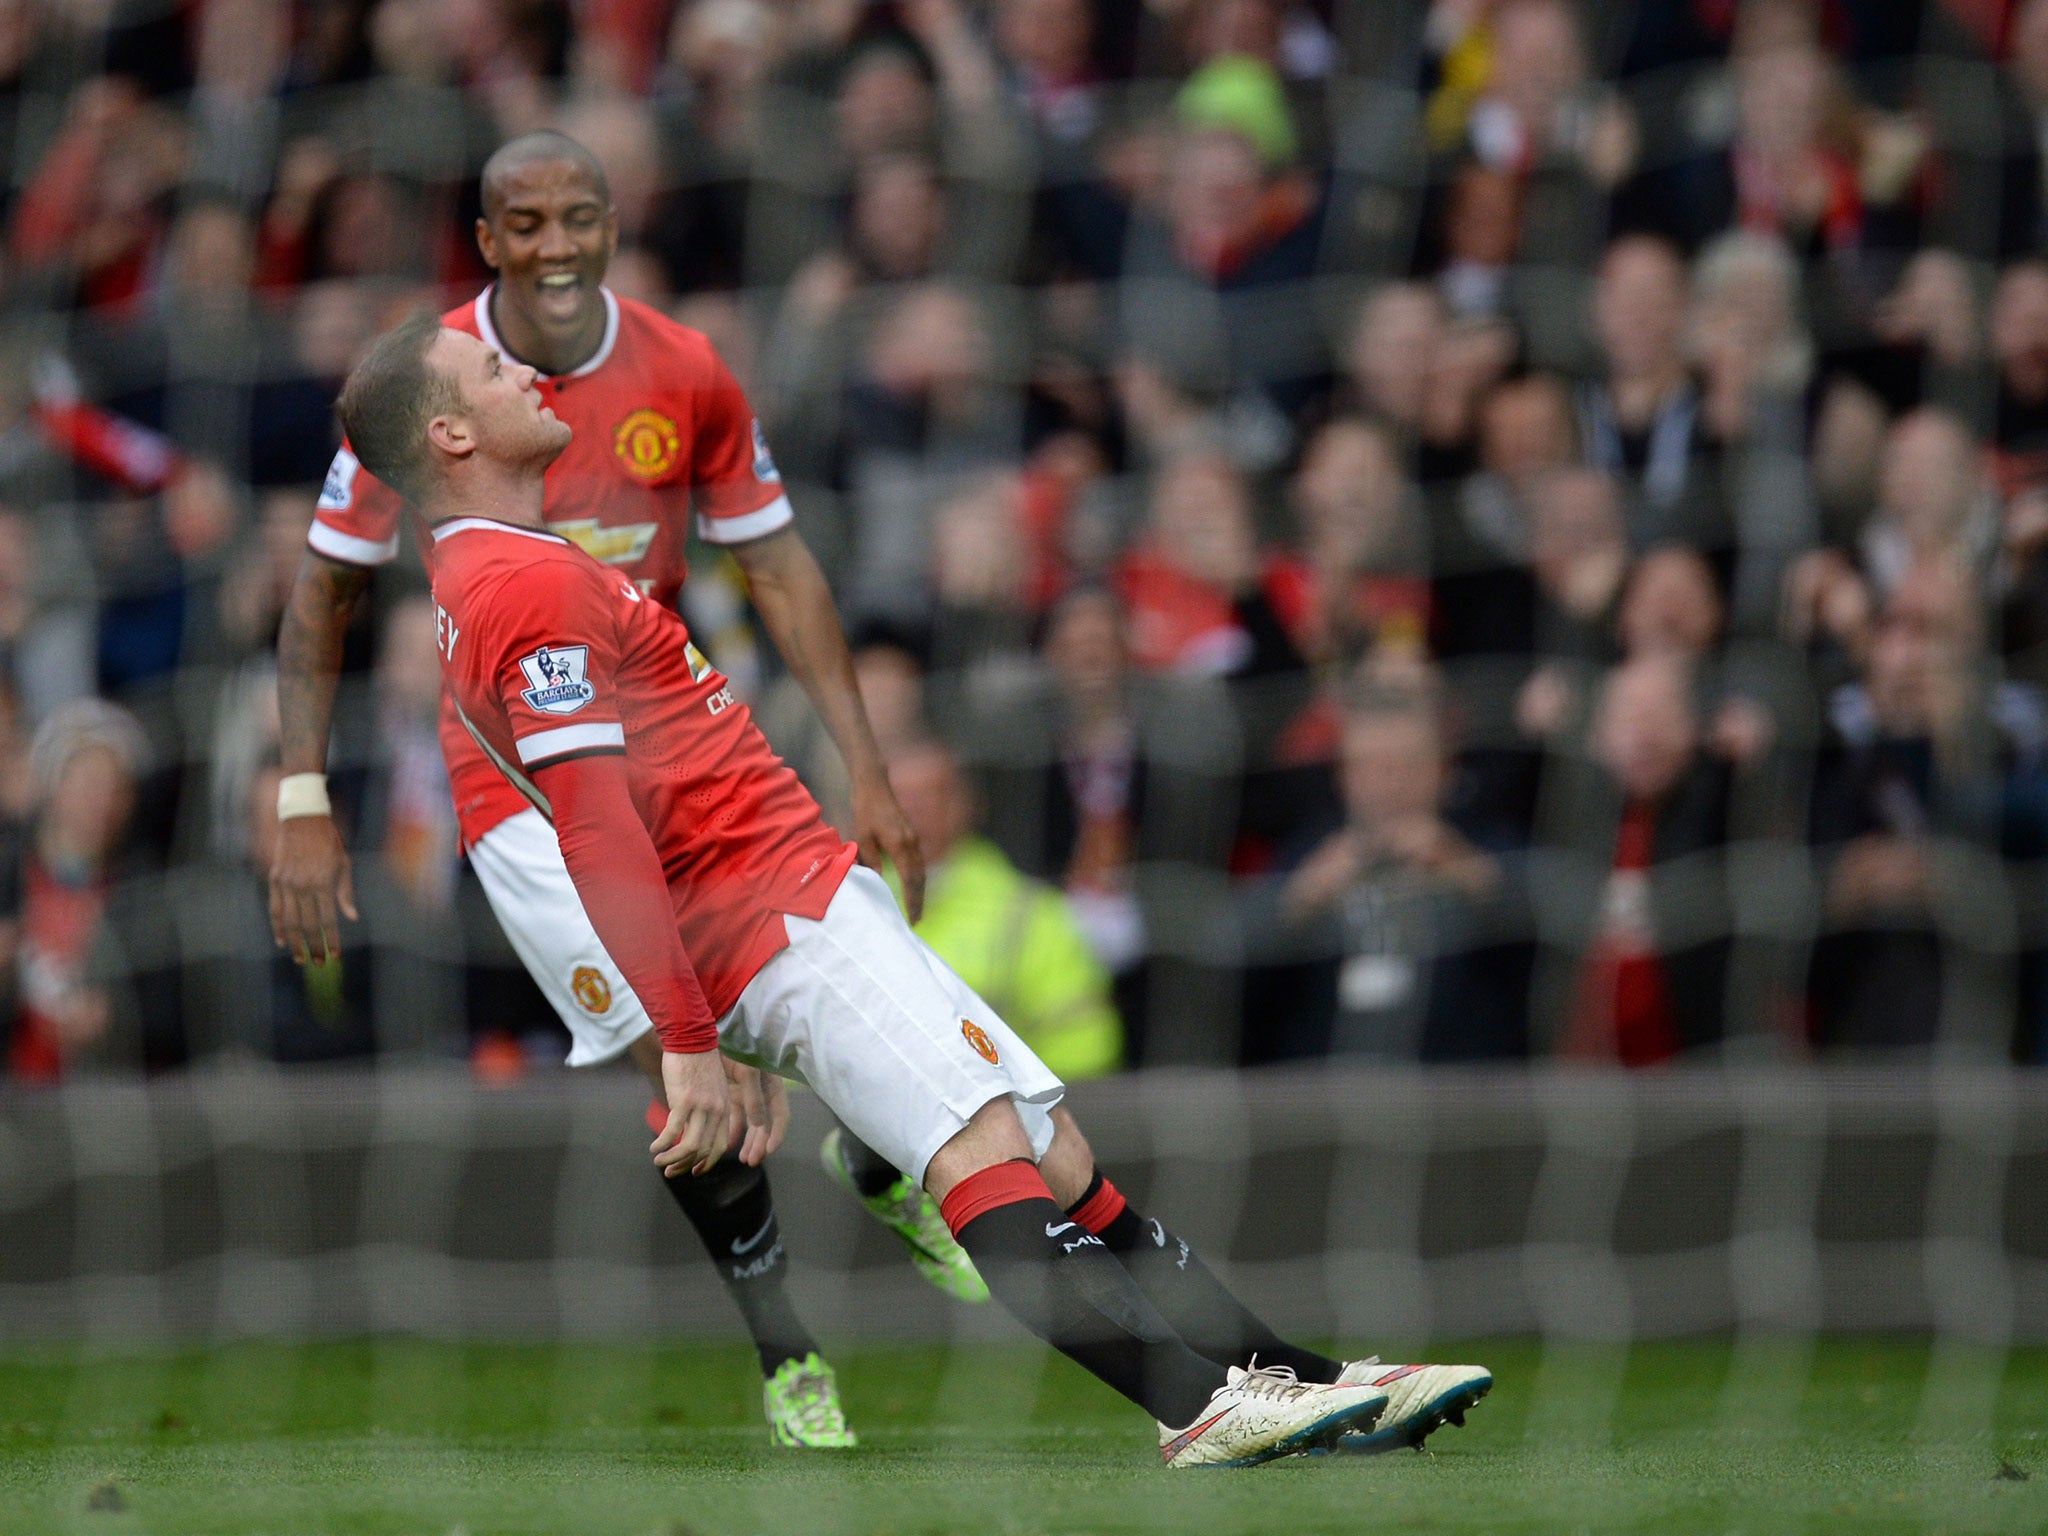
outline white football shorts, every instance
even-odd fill
[[[554,829],[538,810],[527,809],[496,825],[471,847],[469,857],[493,911],[523,965],[571,1033],[572,1043],[566,1064],[579,1068],[613,1060],[653,1026],[640,1002],[604,948],[582,906],[559,849]]]
[[[1063,1097],[1064,1086],[981,998],[911,931],[885,881],[856,864],[819,920],[786,916],[789,943],[762,967],[718,1025],[725,1052],[811,1087],[857,1137],[921,1185],[929,1159],[988,1101],[1012,1097],[1035,1154],[1043,1155],[1053,1136],[1050,1108]],[[536,810],[510,817],[477,842],[469,857],[516,952],[572,1033],[571,1067],[615,1058],[653,1025],[587,921],[550,826]]]

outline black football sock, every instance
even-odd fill
[[[1156,1220],[1142,1217],[1097,1169],[1084,1197],[1068,1209],[1068,1214],[1102,1241],[1122,1262],[1145,1297],[1192,1348],[1208,1358],[1248,1368],[1255,1356],[1259,1365],[1291,1368],[1302,1381],[1333,1383],[1342,1369],[1342,1363],[1286,1342],[1225,1288],[1187,1244]]]
[[[870,1148],[850,1131],[842,1127],[840,1134],[843,1160],[856,1189],[862,1196],[871,1198],[885,1194],[904,1177],[896,1167]]]
[[[1225,1380],[1224,1367],[1192,1350],[1145,1299],[1130,1276],[1101,1243],[1059,1208],[1031,1162],[1018,1160],[979,1171],[948,1192],[941,1206],[946,1222],[987,1283],[991,1292],[1026,1328],[1168,1426],[1179,1428],[1193,1423]]]
[[[749,1167],[728,1156],[701,1175],[682,1174],[662,1181],[697,1232],[746,1323],[758,1351],[764,1376],[771,1376],[786,1360],[800,1360],[818,1347],[791,1307],[783,1284],[787,1265],[765,1169]]]

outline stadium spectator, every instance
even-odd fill
[[[2041,484],[2048,475],[2048,263],[2036,258],[2014,263],[2000,272],[1989,319],[1989,346],[1997,371],[1997,403],[1991,437],[1996,456],[1997,481],[2001,493],[2009,496]]]
[[[1576,459],[1577,441],[1569,394],[1559,379],[1537,373],[1495,386],[1479,408],[1479,465],[1440,500],[1452,501],[1432,519],[1430,564],[1437,615],[1435,641],[1438,654],[1448,658],[1507,654],[1525,648],[1533,593],[1528,579],[1535,487],[1548,472],[1564,468]]]
[[[1814,365],[1814,350],[1799,313],[1799,273],[1788,248],[1775,237],[1737,230],[1715,238],[1700,254],[1694,267],[1689,346],[1700,376],[1707,432],[1725,444],[1755,437],[1780,445],[1803,448],[1806,428],[1806,395]]]
[[[1082,585],[1053,608],[1042,649],[1043,673],[1020,683],[1001,682],[970,702],[959,738],[982,784],[988,834],[1020,868],[1063,889],[1096,956],[1112,976],[1115,1005],[1125,1024],[1127,1060],[1214,1060],[1234,1047],[1237,1022],[1226,975],[1198,938],[1232,845],[1239,747],[1228,697],[1212,678],[1144,673],[1134,666],[1122,606],[1108,589]]]
[[[1422,654],[1427,649],[1432,619],[1425,552],[1414,490],[1406,480],[1399,451],[1386,428],[1354,418],[1338,418],[1312,435],[1290,487],[1311,586],[1303,647],[1314,660],[1349,659],[1381,645]]]
[[[1021,873],[993,842],[979,834],[977,800],[952,753],[938,742],[927,740],[901,748],[890,760],[890,781],[925,850],[928,866],[924,913],[915,930],[1017,1032],[1048,1067],[1069,1081],[1116,1071],[1122,1059],[1122,1027],[1110,995],[1110,981],[1061,891]]]
[[[15,508],[0,506],[0,675],[5,677],[9,709],[20,712],[31,726],[60,707],[93,691],[95,683],[92,617],[86,605],[66,598],[42,566],[37,531],[30,519]]]
[[[1322,237],[1323,193],[1319,181],[1297,167],[1298,135],[1283,88],[1271,66],[1248,56],[1230,54],[1202,65],[1180,90],[1161,211],[1136,208],[1120,256],[1119,334],[1123,351],[1158,370],[1190,398],[1226,409],[1242,438],[1266,440],[1265,462],[1283,457],[1303,412],[1327,391],[1331,365],[1323,330],[1308,299]]]
[[[37,805],[30,825],[11,836],[5,879],[8,915],[7,949],[16,997],[7,1057],[9,1075],[27,1082],[52,1082],[98,1057],[123,1066],[138,1066],[159,1054],[160,1041],[110,1038],[113,1003],[89,971],[93,947],[117,880],[135,805],[137,784],[148,767],[149,747],[140,727],[126,712],[94,699],[82,699],[54,712],[37,731],[28,759]]]
[[[1516,715],[1523,732],[1533,737],[1546,737],[1570,724],[1590,691],[1590,670],[1602,667],[1615,656],[1617,608],[1630,563],[1618,492],[1611,477],[1593,469],[1566,469],[1547,474],[1533,486],[1530,561],[1534,592],[1526,651],[1535,664],[1517,699]]]
[[[1712,148],[1664,179],[1658,203],[1659,225],[1694,251],[1716,234],[1733,227],[1780,235],[1804,257],[1854,252],[1873,236],[1868,224],[1878,215],[1858,174],[1862,149],[1851,100],[1834,64],[1820,48],[1813,24],[1791,6],[1749,6],[1731,63],[1735,115],[1733,135],[1724,147]]]
[[[1450,321],[1436,290],[1425,284],[1403,282],[1373,292],[1355,316],[1343,354],[1343,374],[1336,393],[1340,404],[1392,427],[1412,461],[1410,470],[1427,494],[1436,495],[1474,469],[1479,406],[1514,361],[1514,331],[1496,320]]]
[[[1577,405],[1585,458],[1594,467],[1619,479],[1627,489],[1626,523],[1632,548],[1682,541],[1725,563],[1733,558],[1732,518],[1723,496],[1720,441],[1708,419],[1685,351],[1691,298],[1688,272],[1680,253],[1661,239],[1637,234],[1613,242],[1601,260],[1594,298],[1594,326],[1606,370],[1579,390]]]
[[[1104,97],[1097,59],[1097,29],[1092,7],[1083,0],[998,0],[994,10],[994,32],[1013,96],[1030,123],[1048,175],[1075,174],[1086,166],[1085,153],[1103,125]]]
[[[1014,462],[1023,447],[1015,397],[1000,385],[988,316],[972,295],[957,286],[934,282],[902,289],[878,323],[846,394],[841,427],[845,490],[854,520],[854,551],[847,586],[855,613],[896,623],[921,623],[931,604],[929,550],[936,504],[963,479]]]
[[[1577,13],[1565,0],[1508,0],[1492,8],[1488,21],[1490,56],[1486,87],[1472,104],[1464,126],[1466,150],[1479,164],[1524,178],[1564,165],[1602,193],[1614,190],[1634,167],[1637,132],[1626,104],[1590,78]]]
[[[1568,331],[1581,297],[1579,274],[1592,264],[1609,219],[1609,199],[1632,171],[1639,148],[1634,116],[1619,94],[1590,79],[1577,10],[1565,0],[1507,0],[1488,15],[1489,59],[1484,90],[1472,104],[1458,148],[1462,160],[1447,178],[1439,287],[1458,314],[1507,315],[1517,320],[1532,355],[1549,365],[1567,362],[1574,342]]]
[[[1705,753],[1690,668],[1675,655],[1649,654],[1623,662],[1608,675],[1600,690],[1588,735],[1589,772],[1572,775],[1547,801],[1541,852],[1530,879],[1557,920],[1546,935],[1552,953],[1539,959],[1538,1019],[1561,1055],[1644,1067],[1719,1042],[1731,1027],[1727,980],[1731,935],[1724,869],[1726,773]]]
[[[1861,658],[1869,642],[1871,618],[1910,571],[1926,563],[1951,564],[1985,584],[2004,532],[1991,495],[1984,458],[1969,428],[1950,413],[1931,407],[1915,411],[1894,424],[1883,441],[1875,507],[1858,532],[1853,553],[1834,548],[1815,549],[1793,565],[1786,578],[1786,637],[1798,645],[1819,644],[1827,650],[1823,660],[1838,668]]]
[[[435,617],[431,599],[422,595],[402,601],[384,620],[375,681],[379,700],[381,770],[365,809],[362,834],[380,850],[380,864],[418,918],[445,912],[451,902],[458,857],[458,835],[446,769],[439,746],[440,678],[434,643]]]
[[[876,741],[885,758],[932,732],[933,727],[926,705],[927,666],[921,637],[875,625],[850,637],[850,647],[860,691]],[[774,749],[796,771],[819,804],[827,822],[849,837],[854,829],[850,784],[843,760],[815,709],[793,677],[779,677],[755,708],[756,721]]]
[[[1446,322],[1440,297],[1426,285],[1409,283],[1383,286],[1362,305],[1352,327],[1344,357],[1347,390],[1353,407],[1391,426],[1411,447],[1423,436],[1429,398],[1429,381]]]
[[[1906,570],[1894,584],[1875,625],[1861,679],[1838,690],[1828,702],[1829,736],[1815,768],[1811,830],[1825,878],[1825,932],[1813,951],[1811,986],[1813,1039],[1823,1047],[2004,1049],[2010,1045],[2010,1009],[2014,956],[1988,944],[2000,881],[1989,863],[2010,833],[2011,809],[2035,797],[2011,795],[2005,787],[2017,769],[2038,775],[2042,742],[2040,699],[2007,688],[1987,697],[1982,685],[1982,622],[1966,571],[1925,559]]]
[[[1121,562],[1115,580],[1128,609],[1133,659],[1143,668],[1242,678],[1301,672],[1305,665],[1295,637],[1307,620],[1307,585],[1302,567],[1283,552],[1260,550],[1251,487],[1244,475],[1219,453],[1191,453],[1165,465],[1152,480],[1146,537]]]
[[[1429,689],[1394,690],[1367,683],[1345,710],[1337,774],[1345,820],[1279,885],[1278,921],[1291,946],[1314,956],[1333,955],[1334,1010],[1327,1050],[1436,1061],[1519,1056],[1526,1050],[1527,962],[1507,869],[1446,817],[1453,771],[1438,704]]]

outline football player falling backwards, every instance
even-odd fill
[[[654,1022],[669,1116],[650,1149],[669,1176],[711,1168],[735,1139],[749,1165],[772,1151],[785,1115],[776,1079],[741,1074],[735,1104],[720,1052],[808,1084],[856,1135],[925,1189],[997,1298],[1033,1332],[1152,1415],[1167,1466],[1249,1465],[1350,1440],[1414,1441],[1482,1396],[1492,1377],[1477,1367],[1340,1362],[1285,1343],[1229,1294],[1180,1238],[1139,1214],[1101,1174],[1053,1076],[1014,1033],[913,934],[885,884],[831,829],[671,610],[546,526],[544,472],[574,445],[527,368],[487,340],[420,316],[379,340],[342,390],[342,423],[365,466],[399,489],[427,523],[443,678],[460,724],[500,773],[546,818],[594,928]]]
[[[497,281],[444,320],[538,371],[537,386],[577,437],[546,478],[544,519],[663,607],[674,604],[686,577],[685,546],[691,527],[737,558],[767,629],[829,728],[851,771],[855,834],[866,860],[893,859],[914,913],[921,898],[924,860],[894,798],[862,707],[830,590],[792,522],[791,508],[744,395],[705,337],[602,286],[618,233],[604,174],[588,150],[558,133],[534,133],[507,142],[483,168],[477,242]],[[328,811],[322,780],[344,628],[375,567],[396,556],[402,501],[343,446],[328,475],[280,633],[278,652],[282,766],[295,785],[280,798],[281,829],[270,892],[277,938],[315,961],[338,949],[338,915],[354,915],[348,857]],[[508,939],[571,1033],[570,1065],[587,1066],[629,1054],[659,1088],[659,1052],[646,1010],[592,928],[546,823],[491,765],[444,702],[440,731],[465,849]],[[852,1445],[832,1372],[785,1296],[785,1260],[765,1171],[736,1162],[667,1185],[707,1248],[758,1345],[768,1420],[779,1443],[822,1448]],[[903,1240],[925,1278],[962,1299],[986,1300],[986,1289],[920,1189],[856,1145],[834,1169]]]

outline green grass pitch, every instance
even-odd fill
[[[34,1345],[0,1352],[0,1536],[737,1536],[741,1533],[1052,1536],[1069,1533],[1556,1532],[2036,1532],[2048,1530],[2048,1351],[1954,1358],[1913,1342],[1856,1339],[1738,1353],[1719,1341],[1566,1352],[1501,1341],[1433,1353],[1489,1363],[1499,1384],[1462,1430],[1444,1429],[1424,1454],[1290,1460],[1247,1472],[1162,1472],[1142,1418],[1063,1361],[1021,1348],[848,1350],[837,1359],[862,1450],[834,1455],[779,1452],[766,1443],[750,1353],[730,1346],[441,1344],[403,1339],[122,1354]]]

